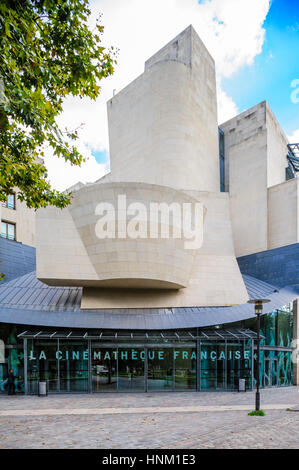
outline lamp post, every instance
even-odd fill
[[[262,313],[263,308],[263,304],[271,301],[268,299],[252,299],[254,300],[249,300],[248,303],[256,305],[255,306],[255,313],[257,317],[257,366],[256,371],[257,369],[256,396],[256,411],[260,411],[260,376],[259,372],[260,352],[260,317]]]

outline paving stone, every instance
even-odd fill
[[[254,392],[238,393],[187,393],[125,394],[71,395],[51,395],[47,397],[26,396],[0,397],[0,411],[14,410],[17,414],[13,416],[0,416],[0,448],[95,448],[99,449],[158,448],[184,449],[225,448],[299,448],[299,413],[287,411],[287,407],[295,408],[299,406],[299,387],[288,387],[265,390],[261,392],[262,407],[273,407],[266,412],[266,417],[248,417],[246,409],[236,410],[232,408],[242,405],[254,409]],[[61,411],[74,409],[87,414],[59,414],[47,415],[48,409]],[[93,410],[111,408],[111,414],[93,414]],[[30,410],[41,410],[42,415],[30,416]],[[152,413],[150,409],[166,408],[163,413],[158,412]],[[231,411],[219,411],[219,407],[232,407]],[[23,409],[28,410],[28,416],[19,415]],[[275,409],[279,404],[283,409]],[[210,411],[205,411],[204,407],[209,407]],[[112,412],[118,408],[117,414]],[[146,413],[141,409],[146,407]],[[128,414],[128,407],[132,412]]]

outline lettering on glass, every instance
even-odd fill
[[[140,360],[144,361],[145,357],[145,351],[132,349],[119,351],[115,350],[107,350],[102,349],[92,351],[92,358],[94,361],[99,360],[116,360],[117,358],[122,361]],[[229,360],[250,359],[250,350],[228,350],[227,356],[224,351],[217,352],[216,350],[206,351],[202,350],[200,356],[201,360],[209,360],[213,361],[220,360]],[[55,352],[55,358],[58,360],[70,360],[74,361],[79,360],[84,360],[88,361],[89,357],[88,351],[87,349],[83,351],[69,351],[67,350],[63,352],[59,350]],[[173,350],[173,356],[174,360],[197,360],[197,354],[195,350]],[[148,350],[148,360],[165,360],[165,350]],[[31,350],[28,353],[28,360],[44,360],[48,359],[45,351],[41,350],[38,353]],[[0,351],[1,349],[1,341],[0,343]]]

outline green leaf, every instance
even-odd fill
[[[70,194],[62,193],[52,189],[47,179],[47,172],[43,164],[37,158],[42,155],[46,146],[52,148],[54,154],[74,165],[81,165],[84,159],[73,144],[78,137],[77,131],[71,130],[62,132],[56,121],[63,108],[63,100],[69,95],[84,97],[95,99],[99,96],[101,89],[99,82],[113,73],[113,67],[116,62],[116,53],[112,50],[108,52],[104,47],[99,46],[103,25],[96,23],[95,33],[88,28],[87,23],[90,12],[87,0],[42,0],[1,0],[0,5],[0,75],[5,85],[5,100],[0,103],[0,194],[11,191],[17,186],[19,190],[19,198],[27,203],[28,207],[38,208],[53,205],[61,208],[70,203]]]

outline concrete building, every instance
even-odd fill
[[[13,366],[22,378],[17,389],[36,394],[38,380],[46,380],[51,392],[86,391],[237,390],[239,378],[245,378],[248,389],[254,386],[256,324],[253,307],[247,301],[253,298],[266,298],[270,300],[262,318],[262,354],[258,370],[263,386],[298,384],[298,364],[294,339],[298,339],[297,300],[299,289],[298,189],[296,146],[290,145],[267,103],[262,102],[218,127],[214,61],[191,25],[146,62],[144,73],[107,102],[109,128],[111,172],[95,183],[74,186],[71,206],[63,210],[52,208],[38,210],[36,218],[36,273],[35,254],[25,241],[17,247],[14,241],[1,239],[0,253],[7,275],[0,289],[0,336],[7,344],[7,356],[0,371],[0,388],[5,389],[5,367]]]
[[[230,193],[230,204],[236,256],[242,256],[282,246],[298,243],[298,178],[286,181],[288,142],[268,104],[264,101],[230,120],[220,126],[224,133],[225,147],[225,189]]]
[[[17,190],[12,194],[7,196],[6,202],[0,203],[1,236],[1,237],[16,241],[31,246],[35,246],[35,211],[31,209],[27,208],[26,204],[20,201],[17,196]]]

